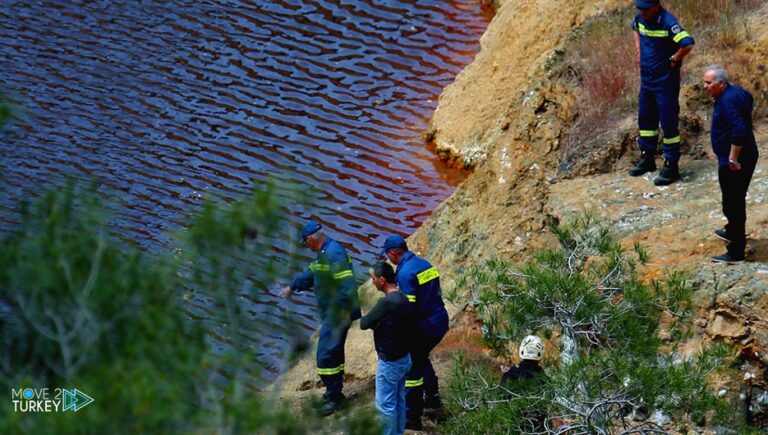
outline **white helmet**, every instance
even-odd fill
[[[538,336],[530,335],[524,338],[521,342],[519,349],[519,355],[522,359],[531,360],[541,360],[543,356],[544,351],[544,347],[543,342]]]

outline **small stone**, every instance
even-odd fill
[[[655,410],[652,414],[649,420],[653,423],[660,426],[664,426],[671,423],[671,418],[665,414],[662,410]]]
[[[755,401],[761,405],[768,405],[768,391],[761,391],[763,392],[759,394],[755,400]]]

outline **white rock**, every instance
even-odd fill
[[[660,410],[655,410],[652,414],[648,421],[650,421],[657,425],[662,426],[666,425],[671,423],[671,419],[664,412]]]

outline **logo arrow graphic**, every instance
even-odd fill
[[[75,388],[76,389],[70,390],[62,389],[63,403],[63,412],[72,409],[75,413],[95,400],[93,398]]]

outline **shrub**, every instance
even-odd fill
[[[251,261],[250,257],[267,251],[271,237],[288,237],[276,203],[277,193],[269,187],[227,207],[207,203],[178,239],[180,246],[174,257],[161,251],[150,254],[111,233],[103,201],[95,188],[83,188],[72,184],[47,192],[32,204],[23,206],[20,226],[0,239],[0,386],[3,391],[25,387],[44,388],[78,388],[96,400],[76,413],[16,413],[12,405],[0,407],[0,433],[297,433],[345,432],[371,433],[379,428],[369,412],[323,421],[307,408],[299,414],[252,391],[253,374],[245,368],[259,356],[239,338],[254,325],[248,323],[241,293],[249,280],[267,280],[276,269],[276,258],[267,255],[268,263]],[[182,295],[190,292],[204,293],[213,300],[222,333],[231,339],[231,347],[216,355],[209,346],[203,324],[187,318]],[[229,376],[214,384],[223,372]]]
[[[672,275],[667,281],[645,284],[636,276],[636,267],[648,258],[640,246],[630,253],[621,248],[608,229],[587,215],[569,224],[552,228],[560,240],[561,248],[537,251],[530,263],[518,267],[499,259],[492,259],[468,272],[457,281],[464,291],[474,296],[471,302],[483,324],[483,339],[498,356],[508,358],[516,343],[526,335],[534,333],[560,345],[560,359],[546,361],[546,380],[531,391],[499,384],[500,373],[494,373],[490,360],[470,360],[460,357],[456,360],[448,395],[452,416],[443,428],[448,433],[535,433],[624,433],[663,430],[649,418],[653,412],[671,416],[679,424],[686,424],[689,419],[701,424],[706,419],[721,421],[727,418],[727,405],[712,394],[708,385],[709,376],[724,368],[722,364],[731,351],[724,346],[715,346],[689,358],[661,352],[662,342],[656,334],[662,311],[671,311],[684,324],[690,324],[693,316],[689,310],[691,289],[679,275]]]

